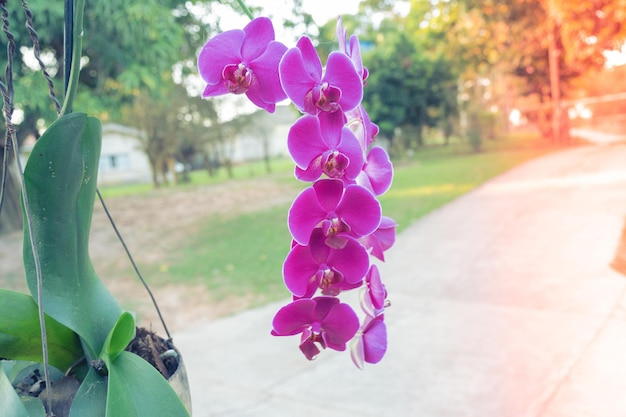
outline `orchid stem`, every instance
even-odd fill
[[[80,70],[80,65],[82,49],[83,27],[83,20],[85,0],[76,0],[74,11],[73,29],[70,73],[68,82],[66,86],[66,92],[61,112],[61,116],[72,112],[72,108],[73,102],[78,86]]]
[[[249,9],[245,4],[243,0],[237,0],[237,2],[242,9],[245,14],[252,20],[255,18]]]

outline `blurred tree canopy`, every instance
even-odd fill
[[[150,104],[164,112],[177,113],[168,108],[172,101],[171,93],[176,91],[173,73],[178,70],[178,80],[195,71],[195,52],[215,29],[219,22],[206,22],[201,13],[193,13],[194,8],[201,7],[205,13],[209,13],[213,4],[220,1],[150,0],[132,2],[121,0],[94,0],[87,2],[85,11],[83,49],[81,61],[80,87],[74,102],[75,109],[93,114],[105,121],[122,121],[124,111],[146,95],[150,97]],[[20,2],[7,2],[9,29],[14,36],[17,47],[14,57],[13,70],[15,90],[15,109],[24,116],[17,130],[18,144],[28,135],[39,136],[39,131],[56,119],[57,115],[48,94],[48,87],[33,56],[33,45],[26,28],[26,15]],[[57,98],[62,101],[64,80],[63,55],[63,38],[64,6],[62,1],[32,0],[28,2],[41,48],[41,56],[54,80]],[[19,215],[19,196],[13,175],[8,181],[5,208],[17,205],[14,214],[2,213],[0,228],[9,229],[22,227]],[[6,54],[0,57],[0,66],[5,67],[7,62]],[[1,37],[0,46],[6,51],[6,37]],[[207,112],[213,111],[209,102]],[[5,149],[0,148],[0,158]]]
[[[554,37],[555,52],[558,56],[558,64],[560,75],[560,94],[566,95],[570,83],[577,78],[602,68],[605,62],[604,50],[620,49],[626,39],[626,2],[622,0],[598,0],[581,2],[572,0],[433,0],[427,1],[411,0],[411,12],[407,17],[407,29],[425,48],[436,48],[455,60],[463,80],[481,77],[492,77],[497,74],[515,78],[509,83],[515,83],[519,88],[518,94],[535,97],[537,102],[546,102],[551,100],[549,56],[550,36]]]
[[[602,69],[605,62],[604,50],[620,49],[626,40],[626,0],[597,0],[580,2],[576,0],[411,0],[408,14],[398,13],[397,2],[389,0],[362,0],[359,15],[342,17],[348,33],[356,33],[364,45],[364,60],[371,74],[364,92],[367,106],[374,121],[380,124],[382,133],[393,139],[393,132],[413,127],[415,140],[406,146],[420,146],[422,128],[437,126],[446,129],[453,128],[452,120],[463,113],[467,129],[472,129],[471,123],[496,124],[499,117],[505,123],[510,105],[518,95],[538,103],[548,103],[551,99],[549,55],[549,40],[553,36],[560,72],[560,96],[566,96],[572,82],[582,76]],[[321,27],[318,42],[320,51],[325,55],[333,46],[335,20]],[[547,111],[545,123],[549,124],[550,110],[544,106]]]
[[[457,117],[457,77],[447,59],[442,55],[430,56],[421,51],[401,32],[393,36],[388,36],[384,47],[374,49],[366,56],[365,63],[370,73],[364,93],[364,103],[371,118],[379,124],[381,134],[392,141],[392,149],[402,151],[423,145],[422,130],[427,127],[441,127],[447,138],[451,133],[451,118]],[[399,133],[402,143],[393,143]],[[412,133],[407,135],[403,131]]]
[[[139,2],[130,2],[122,0],[97,0],[88,2],[85,13],[81,79],[81,87],[75,102],[75,108],[97,115],[104,120],[119,119],[121,106],[131,101],[140,89],[145,89],[156,92],[165,84],[171,83],[173,65],[194,56],[196,50],[207,37],[208,26],[202,25],[190,10],[194,2],[178,0],[146,0]],[[32,64],[32,45],[25,27],[25,15],[19,2],[9,2],[10,28],[15,37],[19,50],[14,57],[15,96],[16,106],[24,112],[25,118],[20,127],[22,134],[37,133],[36,120],[43,119],[48,123],[56,118],[37,64]],[[34,26],[38,33],[44,59],[50,72],[54,75],[57,96],[63,96],[63,1],[31,0],[29,5],[34,17]],[[6,56],[1,56],[0,63],[3,67],[6,63]],[[6,50],[6,39],[1,39],[0,44]]]

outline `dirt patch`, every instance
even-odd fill
[[[261,210],[280,204],[286,204],[294,198],[297,191],[295,183],[269,177],[242,181],[234,180],[214,185],[157,190],[148,194],[115,198],[105,201],[134,258],[141,264],[158,264],[164,255],[175,248],[205,221],[216,215],[230,215]],[[122,304],[124,308],[136,312],[139,325],[161,332],[158,317],[144,288],[135,276],[110,277],[107,272],[123,270],[128,270],[130,264],[99,202],[95,203],[90,242],[90,254],[96,270],[107,286]],[[196,322],[214,319],[249,307],[253,297],[244,296],[234,299],[215,301],[203,285],[181,285],[167,284],[152,288],[170,331],[175,332],[185,328]],[[25,291],[22,257],[22,232],[0,235],[0,287]]]

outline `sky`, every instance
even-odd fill
[[[291,17],[291,13],[293,6],[293,0],[244,0],[245,4],[251,7],[262,7],[264,16],[270,17],[274,23],[276,34],[276,39],[288,45],[296,43],[294,42],[301,34],[290,32],[282,27],[281,23],[284,18]],[[335,19],[340,15],[353,14],[357,13],[360,0],[333,0],[331,8],[328,0],[303,0],[303,8],[307,13],[311,14],[316,24],[321,26],[330,20]],[[249,18],[235,11],[234,8],[238,8],[236,1],[232,0],[231,4],[215,4],[213,7],[213,12],[211,16],[207,16],[207,21],[213,21],[218,15],[222,30],[241,28],[249,22]]]

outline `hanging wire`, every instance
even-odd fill
[[[8,11],[6,7],[6,0],[0,0],[0,7],[2,11],[2,29],[7,39],[7,63],[5,71],[5,80],[0,82],[0,92],[3,98],[3,113],[5,120],[6,135],[5,140],[5,155],[9,146],[13,149],[14,157],[18,166],[25,216],[35,267],[37,286],[37,299],[41,337],[44,377],[46,389],[51,390],[51,386],[49,372],[48,347],[43,304],[43,290],[41,264],[36,243],[34,239],[34,233],[28,196],[26,191],[24,175],[19,155],[18,145],[16,140],[15,127],[12,122],[14,106],[13,69],[13,58],[16,48],[15,39],[9,29]],[[54,415],[51,409],[51,394],[46,399],[47,410],[50,414]]]
[[[46,66],[42,60],[40,54],[41,50],[38,35],[33,26],[33,15],[26,1],[22,0],[22,4],[26,17],[26,26],[31,40],[33,44],[34,54],[35,57],[40,66],[43,75],[47,83],[50,97],[54,104],[57,114],[60,115],[61,107],[54,90],[54,85],[51,77],[46,68]]]

